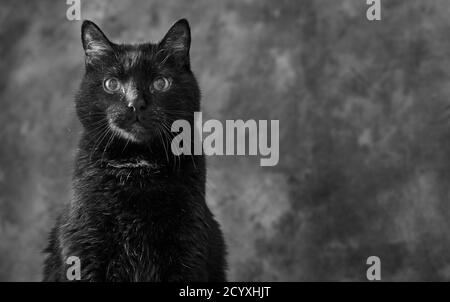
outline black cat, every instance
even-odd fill
[[[205,203],[205,160],[203,156],[174,155],[169,148],[174,133],[169,132],[172,122],[179,119],[188,120],[194,130],[194,112],[200,109],[200,94],[197,82],[190,68],[189,52],[190,46],[190,30],[188,22],[183,19],[174,24],[163,39],[157,44],[121,45],[110,42],[98,27],[90,21],[85,21],[82,26],[82,41],[86,56],[86,71],[76,101],[77,114],[83,126],[75,167],[73,182],[74,195],[51,232],[44,272],[44,281],[67,281],[66,270],[71,266],[65,263],[68,257],[75,256],[81,260],[81,281],[225,281],[225,243],[218,224]]]

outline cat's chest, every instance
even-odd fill
[[[162,268],[162,263],[164,263],[164,256],[156,241],[154,242],[147,240],[140,242],[133,238],[119,238],[123,236],[118,236],[113,253],[109,257],[106,264],[106,280],[111,281],[128,281],[132,282],[143,281],[161,281],[163,273]]]
[[[114,242],[114,247],[111,251],[106,266],[106,279],[112,281],[164,281],[167,277],[170,271],[180,266],[183,260],[190,252],[190,247],[185,245],[181,237],[161,230],[162,226],[151,223],[146,224],[135,220],[118,228],[114,234],[111,234],[110,240]],[[183,237],[187,234],[177,233]]]
[[[205,238],[203,211],[196,200],[203,197],[194,194],[192,185],[188,191],[185,185],[181,185],[172,180],[167,181],[163,178],[147,177],[142,177],[138,171],[134,171],[130,176],[125,173],[118,175],[104,175],[96,179],[101,182],[94,185],[89,181],[90,190],[84,196],[83,202],[90,210],[88,216],[93,227],[87,230],[96,233],[89,236],[97,239],[100,244],[96,249],[95,258],[103,258],[104,272],[104,278],[109,281],[150,281],[181,280],[182,276],[195,274],[196,279],[203,279],[204,257],[198,256],[205,254],[203,245],[199,243],[199,238]]]

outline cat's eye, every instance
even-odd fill
[[[150,91],[155,91],[162,92],[167,91],[170,87],[172,82],[170,78],[168,78],[160,76],[161,77],[157,77],[152,83],[150,89],[152,90]]]
[[[117,92],[121,87],[121,85],[118,79],[116,78],[108,78],[104,81],[103,85],[106,92],[110,93]]]

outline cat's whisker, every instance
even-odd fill
[[[163,120],[161,123],[162,128],[162,132],[164,136],[165,140],[167,140],[169,143],[169,145],[171,140],[170,137],[170,133],[167,132],[167,127]],[[172,155],[174,159],[173,167],[174,171],[176,171],[177,159],[177,155],[175,155],[172,151]],[[173,137],[172,138],[173,140]]]
[[[169,148],[170,148],[171,141],[169,136],[168,136],[166,132],[167,128],[165,126],[164,121],[161,121],[160,124],[161,128],[160,129],[162,134],[164,138],[163,140],[168,142]],[[174,156],[173,152],[172,153]]]
[[[108,134],[110,130],[110,129],[109,125],[106,124],[104,129],[103,129],[101,133],[102,133],[101,136],[97,142],[97,143],[94,144],[94,146],[91,151],[90,159],[92,160],[92,156],[94,155],[97,150],[97,149],[101,144]]]
[[[108,125],[106,124],[102,124],[89,131],[90,136],[91,135],[93,134],[93,137],[88,141],[90,142],[94,142],[94,144],[95,146],[95,142],[98,142],[98,139],[103,135],[104,131],[106,131]]]
[[[122,154],[124,152],[130,141],[130,138],[128,137],[126,137],[126,142],[124,147],[121,152]]]
[[[174,133],[170,131],[169,125],[167,124],[168,123],[164,121],[161,123],[163,127],[166,131],[165,132],[167,133],[169,137],[169,141],[173,140],[175,138],[175,134]],[[177,164],[177,158],[178,160],[178,165],[180,169],[181,167],[181,155],[176,156],[174,153],[175,159],[175,164]],[[192,158],[192,153],[191,156]],[[195,163],[194,164],[195,166]]]
[[[108,128],[109,138],[106,144],[104,149],[103,150],[102,155],[100,161],[101,162],[103,162],[103,159],[106,151],[110,144],[113,140],[116,134],[116,132],[109,129]]]
[[[170,141],[170,139],[169,139],[165,130],[164,127],[161,128],[161,133],[163,138],[162,139],[164,144],[164,141]],[[173,168],[175,171],[175,166],[174,166],[176,162],[176,158],[175,153],[174,155],[172,151],[171,154],[172,152],[173,162]],[[170,149],[170,142],[168,142],[169,147]],[[168,161],[169,163],[168,154],[167,156]],[[164,125],[162,123],[161,126],[163,126]]]
[[[166,109],[162,109],[164,110],[160,110],[164,113],[172,113],[186,115],[192,115],[193,117],[193,113],[180,110],[174,110]]]
[[[104,121],[100,121],[102,122],[96,123],[97,124],[93,126],[95,127],[89,130],[90,132],[94,132],[98,130],[99,129],[100,129],[105,126],[108,126],[106,122]]]
[[[189,155],[192,161],[194,168],[197,169],[197,167],[195,163],[195,160],[194,155],[191,149],[191,154]],[[170,128],[170,126],[166,123],[164,123],[166,128],[167,128],[167,130],[172,136],[172,140],[175,136],[175,134],[169,130]]]
[[[161,133],[161,130],[158,126],[158,128],[156,128],[158,132],[158,135],[161,141],[161,142],[163,145],[164,151],[165,149],[165,154],[167,162],[169,163],[168,151],[167,151],[164,141],[164,139]]]

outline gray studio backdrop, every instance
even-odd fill
[[[160,39],[174,21],[185,16],[192,26],[192,65],[202,89],[204,119],[280,119],[280,163],[274,167],[260,167],[257,157],[208,157],[209,166],[207,187],[208,203],[221,222],[229,248],[229,280],[299,281],[312,280],[366,280],[367,256],[379,256],[382,263],[382,280],[450,280],[449,192],[450,174],[450,116],[447,109],[450,99],[450,0],[382,0],[382,21],[372,22],[366,20],[366,0],[328,0],[168,1],[82,0],[82,18],[94,20],[113,41],[131,42]],[[71,172],[80,126],[74,113],[73,99],[83,72],[83,53],[80,40],[80,21],[66,20],[66,1],[18,1],[0,0],[0,280],[40,280],[46,237],[59,207],[69,199]]]

